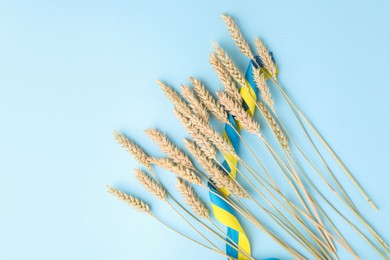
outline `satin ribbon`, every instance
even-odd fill
[[[227,240],[231,243],[233,242],[239,246],[242,250],[251,255],[251,248],[250,243],[236,215],[236,213],[230,205],[217,195],[209,191],[209,195],[213,211],[215,216],[218,221],[227,227]],[[253,75],[253,67],[258,68],[258,64],[262,67],[262,62],[258,55],[256,58],[256,65],[252,60],[250,63],[246,71],[245,77],[249,88],[243,87],[239,90],[243,100],[243,107],[252,117],[255,111],[258,89],[257,89]],[[229,174],[232,178],[236,178],[236,171],[237,161],[231,154],[224,154],[225,160],[222,164],[225,170],[229,172]],[[233,146],[238,154],[239,137],[234,129],[227,123],[225,126],[224,136]],[[245,254],[232,247],[228,244],[226,244],[226,254],[239,260],[245,260],[249,259]],[[208,185],[211,190],[222,196],[228,197],[230,195],[229,191],[223,188],[216,190],[210,180]],[[237,123],[232,115],[229,114],[229,120],[233,127],[240,132],[241,128]],[[279,260],[274,258],[267,258],[266,260]]]

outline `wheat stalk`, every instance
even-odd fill
[[[215,42],[213,44],[214,50],[218,57],[223,63],[224,64],[226,69],[233,78],[242,86],[246,86],[246,81],[245,77],[229,57],[227,53]]]
[[[110,186],[107,186],[107,191],[115,196],[121,200],[125,202],[137,210],[143,212],[151,214],[150,208],[147,204],[140,200],[136,198],[117,189]]]
[[[243,109],[242,105],[231,98],[230,96],[223,92],[218,92],[217,94],[219,98],[219,101],[231,115],[233,115],[237,121],[241,124],[241,126],[248,130],[250,132],[256,134],[258,134],[260,130],[260,124],[254,121],[252,117]]]
[[[215,54],[211,53],[210,56],[210,63],[216,72],[222,82],[226,92],[233,98],[238,102],[242,102],[242,98],[240,93],[235,83],[227,70],[221,61],[217,58]]]
[[[151,193],[159,199],[163,201],[167,200],[167,192],[162,185],[153,180],[147,173],[139,169],[135,169],[134,172],[135,176],[140,183],[145,187],[145,189]]]
[[[161,150],[162,151],[170,156],[175,163],[180,164],[188,168],[192,168],[194,167],[191,161],[186,154],[171,141],[165,134],[160,131],[156,129],[148,129],[144,131],[146,132],[146,134],[155,142],[157,143]]]
[[[258,71],[253,65],[253,74],[256,85],[260,91],[262,97],[264,101],[269,107],[273,108],[274,102],[274,101],[270,92],[268,85],[267,85],[264,73],[259,73],[259,69]]]
[[[277,75],[276,74],[276,66],[271,56],[264,43],[258,38],[256,38],[255,43],[256,43],[257,51],[265,68],[271,76],[275,79]]]
[[[183,196],[187,205],[191,207],[195,214],[201,218],[208,218],[209,216],[209,211],[206,206],[197,195],[192,187],[186,183],[183,179],[177,178],[177,186],[176,186],[179,191]]]
[[[275,119],[272,115],[271,113],[261,101],[258,101],[257,104],[259,109],[264,117],[267,121],[282,147],[287,150],[289,150],[288,140],[285,134],[278,124]]]
[[[228,116],[226,112],[222,106],[215,100],[211,94],[200,81],[196,79],[191,77],[190,80],[194,87],[194,89],[198,97],[211,113],[220,121],[224,123],[228,123]]]
[[[202,184],[202,181],[192,170],[182,166],[183,165],[175,164],[171,159],[167,158],[154,158],[153,161],[155,164],[174,173],[181,178],[182,178],[191,183],[196,184]]]
[[[138,162],[146,167],[152,171],[152,169],[150,161],[151,158],[145,151],[132,141],[127,138],[123,135],[116,131],[113,132],[114,137],[120,145],[128,151]]]
[[[251,60],[255,60],[254,56],[249,45],[244,38],[239,29],[237,25],[232,17],[225,15],[221,16],[225,23],[231,35],[239,49],[243,54],[251,59]]]
[[[165,94],[168,98],[174,105],[176,107],[184,114],[187,116],[189,116],[193,113],[188,105],[176,91],[172,88],[168,86],[162,82],[158,80],[157,82]]]
[[[181,91],[183,96],[188,102],[191,108],[194,113],[199,115],[203,120],[207,122],[209,119],[209,114],[206,107],[205,106],[197,97],[193,90],[188,86],[186,85],[181,85]]]

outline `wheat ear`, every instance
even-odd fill
[[[189,116],[193,113],[188,105],[176,91],[172,88],[168,86],[162,82],[158,80],[157,82],[165,94],[168,98],[174,105],[176,107],[184,114],[187,116]]]
[[[132,141],[131,141],[123,135],[116,131],[113,132],[114,137],[121,146],[127,150],[130,154],[134,156],[134,157],[138,162],[146,167],[152,171],[152,169],[150,161],[151,158],[145,151]]]
[[[225,23],[227,27],[227,28],[239,49],[244,55],[248,57],[252,60],[255,60],[254,56],[249,45],[244,38],[233,18],[224,14],[221,16]]]
[[[194,117],[190,119],[192,124],[196,127],[196,129],[200,131],[207,139],[211,141],[211,143],[215,145],[218,149],[224,153],[231,154],[233,157],[238,158],[238,156],[235,151],[233,145],[230,143],[220,134],[212,127],[207,123],[200,121],[195,117]]]
[[[263,41],[262,41],[258,38],[257,37],[255,41],[256,45],[257,51],[259,55],[264,66],[264,67],[273,78],[276,78],[276,66],[272,58]]]
[[[187,184],[185,180],[178,178],[177,179],[177,186],[176,186],[179,191],[183,196],[187,205],[191,207],[195,214],[201,218],[208,218],[209,216],[209,211],[206,206],[197,195],[194,190],[191,186]]]
[[[245,77],[229,57],[227,53],[215,42],[213,44],[214,50],[220,60],[222,61],[230,75],[242,86],[246,86],[246,81]]]
[[[179,177],[191,183],[196,184],[202,184],[202,181],[192,170],[182,166],[183,165],[175,164],[171,159],[167,158],[154,158],[153,163],[176,174]]]
[[[232,99],[230,96],[223,92],[218,92],[217,94],[219,98],[219,101],[231,115],[233,115],[237,121],[241,124],[241,126],[248,130],[250,132],[256,134],[260,133],[260,124],[255,121],[254,120],[243,108],[241,104]]]
[[[148,205],[142,201],[136,198],[117,189],[112,187],[113,186],[107,186],[107,191],[115,196],[121,200],[125,202],[137,210],[143,212],[151,214],[151,213],[150,209]]]
[[[260,101],[258,101],[257,104],[259,109],[264,117],[267,121],[282,147],[287,150],[289,150],[288,140],[285,134],[278,124],[275,119],[265,105]]]
[[[264,101],[269,107],[273,108],[274,102],[274,101],[270,92],[268,85],[267,85],[264,73],[262,73],[253,66],[253,74],[256,86],[257,86],[260,91],[262,97]]]
[[[225,173],[222,169],[215,164],[213,160],[208,159],[197,145],[196,143],[190,140],[185,140],[186,147],[194,156],[199,163],[202,167],[215,183],[216,187],[221,188],[225,188],[234,194],[240,197],[247,198],[250,196],[247,193],[242,187],[238,185],[236,181],[232,179],[227,175]]]
[[[188,156],[169,139],[165,134],[160,131],[156,129],[148,129],[144,131],[146,132],[146,134],[155,142],[157,143],[161,150],[162,151],[170,156],[175,163],[180,164],[188,168],[192,168],[194,167],[191,161]]]
[[[151,193],[159,199],[165,201],[167,198],[167,192],[161,184],[159,184],[155,181],[145,172],[139,169],[135,169],[134,172],[135,176],[140,183],[145,187],[145,189]]]
[[[175,107],[174,112],[175,114],[186,128],[187,130],[191,127],[193,127],[200,132],[209,140],[221,151],[228,154],[231,154],[233,157],[238,158],[238,156],[235,151],[231,143],[230,143],[213,128],[207,123],[200,119],[197,115],[192,115],[191,119],[184,115]]]
[[[191,77],[190,80],[194,87],[194,89],[198,97],[207,108],[217,119],[223,123],[227,123],[228,121],[228,115],[222,106],[215,100],[211,94],[200,81],[196,79]]]
[[[181,91],[184,98],[188,101],[189,105],[194,113],[199,115],[203,120],[207,122],[209,119],[209,114],[206,107],[205,106],[197,97],[193,90],[188,86],[186,85],[181,85]]]
[[[221,61],[217,58],[215,54],[211,53],[210,56],[210,63],[216,72],[222,82],[226,92],[233,98],[238,102],[242,102],[242,98],[238,89],[235,83],[227,70]]]

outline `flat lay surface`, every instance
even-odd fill
[[[367,220],[389,243],[390,239],[390,159],[390,104],[389,100],[390,36],[388,32],[390,3],[383,1],[344,3],[329,0],[325,3],[280,1],[119,1],[0,1],[0,245],[0,259],[14,260],[143,259],[225,259],[179,237],[151,218],[135,211],[107,193],[106,184],[120,188],[150,203],[159,216],[182,231],[188,229],[169,210],[144,191],[134,178],[133,169],[141,167],[113,139],[112,130],[118,130],[135,140],[152,155],[162,155],[143,131],[148,128],[160,128],[181,145],[186,132],[172,113],[172,106],[156,83],[158,78],[177,89],[180,83],[188,83],[188,76],[200,77],[211,90],[223,89],[208,60],[215,39],[244,72],[249,62],[236,48],[220,17],[223,12],[234,17],[246,37],[253,44],[254,37],[261,37],[272,51],[280,72],[278,80],[336,151],[379,208],[378,212],[374,211],[340,170],[334,171]],[[271,257],[291,259],[290,255],[253,226],[244,224],[256,259]],[[336,216],[335,222],[362,259],[379,259],[375,252]],[[275,105],[289,121],[284,102],[271,86],[271,92],[275,94]],[[348,254],[341,250],[339,259],[350,259]],[[166,178],[166,186],[174,185],[174,178]],[[169,174],[159,169],[158,174]]]

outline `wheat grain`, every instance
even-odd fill
[[[222,82],[226,92],[233,98],[238,102],[242,102],[242,98],[240,93],[235,83],[227,70],[220,60],[217,58],[215,54],[211,53],[210,56],[210,63],[213,67]]]
[[[256,43],[257,51],[261,59],[264,66],[264,67],[273,78],[276,78],[276,66],[271,56],[264,43],[258,38],[256,38],[255,43]]]
[[[254,119],[243,109],[242,105],[234,100],[228,95],[227,94],[222,92],[218,92],[217,94],[219,98],[219,101],[231,115],[233,115],[235,118],[240,124],[243,127],[250,132],[256,134],[260,133],[260,124],[254,121]]]
[[[162,151],[170,156],[175,163],[180,164],[188,168],[192,168],[194,167],[191,161],[186,154],[171,141],[165,134],[160,131],[156,129],[148,129],[144,131],[146,132],[146,134],[155,142],[157,143],[161,150]]]
[[[264,73],[262,73],[253,66],[253,74],[256,85],[260,91],[262,97],[265,103],[271,107],[272,109],[274,102],[265,78]]]
[[[192,113],[191,109],[188,105],[183,99],[180,95],[179,93],[178,93],[172,88],[168,86],[162,82],[158,80],[157,82],[165,94],[168,98],[174,105],[176,107],[184,114],[189,117]]]
[[[275,134],[279,142],[283,148],[289,150],[288,140],[285,134],[278,124],[275,119],[272,115],[271,113],[261,101],[258,101],[257,104],[259,109],[264,117],[267,121],[270,126],[270,127]]]
[[[209,114],[206,107],[205,106],[196,96],[196,95],[192,89],[188,86],[184,85],[181,85],[181,91],[183,96],[188,102],[193,112],[201,117],[204,121],[208,122],[209,118]]]
[[[120,191],[117,189],[110,186],[107,186],[107,191],[115,196],[121,200],[127,203],[134,208],[139,211],[144,212],[151,214],[150,208],[147,204],[140,200],[130,195]]]
[[[154,158],[153,163],[157,164],[157,165],[174,173],[181,178],[182,178],[191,183],[196,184],[202,184],[202,180],[195,174],[195,172],[190,169],[174,163],[171,159],[167,158]]]
[[[208,218],[209,216],[209,211],[206,206],[200,199],[195,192],[191,186],[187,184],[183,179],[177,178],[177,186],[176,186],[179,191],[183,196],[187,205],[191,207],[195,214],[201,218]]]
[[[139,169],[134,169],[134,173],[137,179],[145,188],[145,189],[151,193],[159,199],[165,201],[167,197],[167,191],[159,184],[155,181],[145,172]]]
[[[245,40],[239,29],[237,25],[232,17],[225,15],[221,16],[225,23],[231,35],[239,49],[244,55],[248,57],[252,60],[255,60],[254,56],[249,45]]]
[[[217,119],[223,123],[227,123],[228,121],[228,116],[226,112],[222,106],[215,100],[211,94],[200,81],[196,79],[191,77],[190,80],[194,87],[194,89],[198,97],[207,108]]]
[[[247,86],[246,85],[246,81],[245,77],[229,57],[227,53],[216,43],[215,42],[213,43],[214,49],[219,59],[222,61],[230,75],[243,87]]]
[[[136,144],[132,141],[131,141],[123,135],[116,131],[113,132],[114,137],[121,146],[127,150],[130,154],[134,156],[134,157],[138,162],[146,167],[152,171],[150,160],[151,157],[141,148]]]

